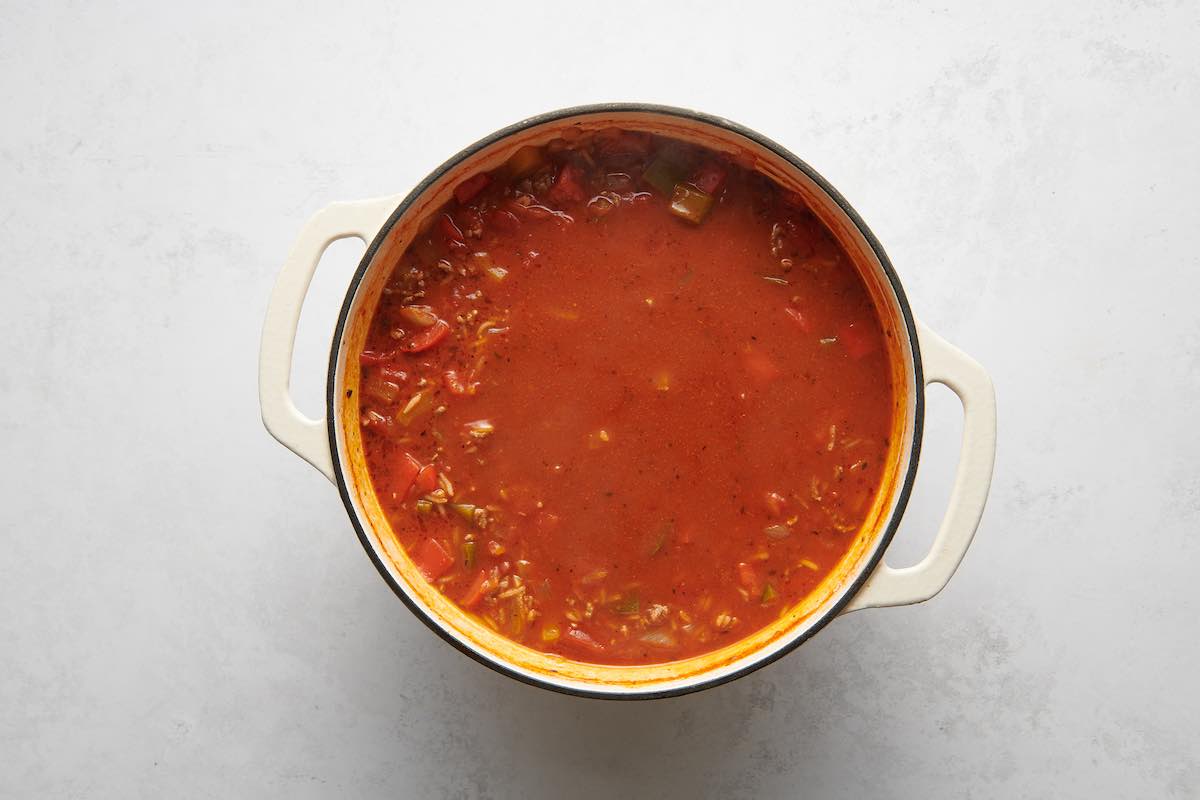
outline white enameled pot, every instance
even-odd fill
[[[557,691],[603,698],[646,698],[681,694],[729,681],[771,662],[800,645],[834,617],[858,609],[919,603],[936,595],[952,576],[971,542],[985,506],[994,459],[996,432],[995,399],[991,381],[980,365],[914,319],[898,279],[880,244],[841,195],[804,162],[765,137],[723,119],[676,108],[635,104],[614,104],[566,109],[531,118],[492,134],[447,161],[408,194],[328,206],[308,222],[285,262],[269,301],[260,352],[260,402],[264,424],[275,438],[335,482],[364,549],[393,590],[424,623],[462,652],[511,677]],[[773,624],[715,652],[675,662],[648,666],[606,666],[574,662],[515,644],[460,610],[423,579],[399,544],[376,499],[364,465],[357,402],[344,401],[359,379],[358,358],[375,305],[392,266],[425,220],[449,199],[455,185],[472,174],[500,166],[520,146],[549,142],[568,129],[591,130],[611,127],[645,131],[690,141],[731,155],[800,194],[853,258],[892,336],[888,339],[896,399],[891,452],[882,490],[851,548],[822,584]],[[903,514],[915,474],[922,436],[925,386],[937,382],[949,387],[963,403],[964,423],[960,461],[947,511],[928,554],[918,564],[902,569],[889,568],[882,558]],[[308,419],[297,410],[288,391],[295,332],[307,288],[325,248],[335,240],[355,236],[369,245],[350,285],[332,338],[325,419]]]

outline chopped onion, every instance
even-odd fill
[[[433,325],[438,321],[438,317],[429,306],[415,305],[403,306],[399,309],[399,313],[407,322],[420,327],[429,327]]]
[[[791,530],[786,525],[778,524],[773,524],[764,528],[764,532],[767,537],[774,540],[780,540],[786,538],[791,535]]]
[[[482,439],[492,434],[495,429],[493,424],[487,420],[477,420],[466,424],[467,429],[470,436],[477,439]]]
[[[375,400],[388,405],[394,404],[398,400],[401,388],[397,383],[390,381],[374,379],[364,382],[363,393]]]
[[[675,637],[669,631],[661,630],[650,630],[639,637],[639,641],[661,648],[674,648],[677,644]]]

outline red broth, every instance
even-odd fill
[[[881,485],[895,400],[881,324],[868,292],[846,254],[802,202],[763,177],[710,152],[667,139],[614,130],[518,151],[503,169],[468,179],[398,260],[369,328],[358,395],[366,464],[376,494],[397,536],[424,576],[461,607],[506,636],[535,649],[598,664],[651,664],[689,657],[725,646],[769,624],[813,590],[851,546]]]

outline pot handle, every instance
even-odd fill
[[[294,342],[302,306],[313,275],[325,250],[332,242],[353,236],[369,243],[396,207],[399,198],[387,197],[361,201],[333,203],[315,214],[305,225],[287,257],[276,281],[268,304],[260,347],[259,390],[261,414],[265,427],[279,442],[315,467],[329,479],[334,481],[334,468],[324,420],[309,419],[298,410],[290,396],[290,377]]]
[[[905,605],[926,601],[942,590],[957,569],[971,543],[984,509],[990,485],[996,446],[996,409],[994,388],[988,375],[978,363],[919,322],[918,333],[925,384],[942,383],[957,395],[963,407],[964,422],[959,464],[948,508],[929,553],[916,565],[899,569],[891,568],[882,560],[842,613],[865,608]]]

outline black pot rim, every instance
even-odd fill
[[[331,344],[326,393],[328,438],[338,491],[363,548],[387,584],[416,617],[446,642],[472,659],[504,675],[527,684],[573,696],[618,700],[653,699],[679,696],[725,684],[763,668],[795,650],[837,617],[876,569],[897,530],[913,488],[922,441],[924,412],[923,371],[915,319],[898,277],[881,244],[855,210],[836,189],[813,168],[778,143],[735,122],[698,111],[663,105],[639,103],[605,103],[564,108],[534,116],[500,129],[455,154],[423,179],[398,205],[370,243],[350,283],[338,317]],[[350,310],[370,263],[391,229],[418,197],[456,165],[486,147],[529,128],[574,117],[615,113],[648,113],[700,122],[735,133],[775,153],[812,180],[841,208],[874,252],[895,294],[912,349],[915,385],[914,424],[908,467],[897,492],[895,506],[886,527],[866,563],[843,596],[805,631],[785,646],[735,671],[681,686],[632,692],[620,692],[565,686],[517,671],[505,662],[461,643],[437,624],[425,609],[413,601],[391,574],[370,539],[357,514],[342,467],[337,444],[336,390],[338,357]]]

